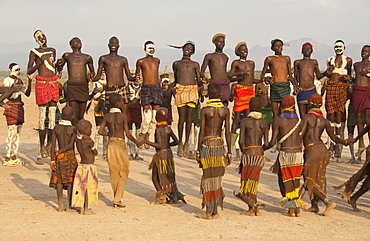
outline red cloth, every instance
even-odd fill
[[[58,75],[52,78],[45,78],[38,76],[36,76],[36,83],[35,87],[36,103],[37,105],[41,105],[49,103],[51,101],[58,102],[59,100],[59,88],[60,84],[56,80],[58,79]]]
[[[361,112],[365,110],[366,109],[370,108],[370,101],[369,97],[370,93],[370,86],[363,86],[353,85],[352,98],[352,103],[354,110],[356,114]]]
[[[234,107],[234,112],[241,112],[249,109],[249,103],[251,98],[255,96],[253,84],[252,86],[243,86],[239,84],[236,84],[235,88]]]
[[[5,104],[8,104],[10,107],[10,109],[5,109],[3,115],[6,116],[7,125],[19,125],[24,123],[24,103],[22,102],[13,102],[9,101]]]
[[[127,118],[128,123],[142,123],[142,116],[141,109],[141,105],[128,105]]]

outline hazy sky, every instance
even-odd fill
[[[135,1],[115,0],[31,0],[0,0],[0,26],[2,30],[1,43],[33,41],[33,32],[37,29],[43,30],[47,36],[49,46],[56,44],[66,44],[74,36],[80,37],[84,46],[96,46],[107,45],[109,38],[114,35],[120,39],[121,47],[130,46],[142,46],[146,40],[153,40],[158,47],[163,47],[167,44],[182,44],[187,40],[194,40],[197,48],[213,50],[212,37],[217,32],[226,33],[226,48],[233,48],[239,41],[246,41],[250,47],[257,45],[268,46],[271,39],[278,37],[284,40],[292,40],[304,37],[309,37],[326,44],[332,45],[336,39],[342,39],[347,43],[359,43],[370,42],[369,20],[370,1],[366,0],[259,0],[164,0],[139,0]]]

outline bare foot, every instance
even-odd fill
[[[255,211],[253,209],[249,209],[248,211],[240,213],[243,215],[250,216],[255,216]]]
[[[314,205],[316,206],[311,206],[310,208],[302,210],[305,212],[311,212],[318,213],[319,211],[319,210],[318,206]]]
[[[326,207],[325,211],[321,214],[324,216],[328,216],[330,211],[336,206],[336,203],[330,200],[328,202],[327,200]]]
[[[118,203],[114,203],[113,206],[113,207],[118,208],[124,208],[127,206],[121,202]]]
[[[212,214],[212,219],[216,219],[219,218],[219,214],[214,214],[213,216]]]
[[[259,211],[259,208],[258,207],[254,207],[254,210],[255,216],[260,216],[261,215]]]
[[[203,219],[207,219],[208,220],[212,219],[212,215],[209,213],[204,213],[202,214],[198,214],[197,217]]]
[[[76,212],[76,210],[71,208],[68,208],[64,211],[69,212]]]
[[[64,212],[64,207],[60,207],[56,210],[59,212]]]
[[[95,215],[96,213],[89,209],[85,210],[84,210],[82,214],[83,215]]]
[[[39,165],[43,165],[44,163],[42,159],[43,158],[37,158],[36,164]]]
[[[295,208],[294,211],[296,217],[301,217],[300,208]]]
[[[357,157],[361,156],[361,154],[367,149],[365,148],[367,147],[364,146],[360,147],[355,155],[355,157]]]
[[[361,211],[357,208],[356,201],[351,198],[350,197],[349,203],[352,207],[354,211],[359,212]]]
[[[293,208],[289,208],[289,210],[285,213],[282,215],[289,217],[295,217],[295,215],[293,211]]]

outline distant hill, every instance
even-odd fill
[[[302,44],[306,42],[311,42],[314,46],[314,54],[311,56],[319,61],[320,69],[325,69],[325,62],[327,58],[334,55],[333,46],[326,45],[309,38],[303,38],[296,40],[286,41],[285,43],[291,46],[284,46],[283,54],[291,57],[293,66],[294,60],[302,58],[301,49]],[[27,61],[30,49],[37,46],[36,42],[30,41],[29,42],[25,42],[10,44],[0,44],[0,70],[7,70],[9,63],[16,62],[20,65],[22,70],[26,70]],[[181,58],[182,54],[181,50],[169,48],[157,48],[155,57],[156,56],[161,59],[161,63],[160,72],[164,71],[165,66],[168,65],[168,71],[172,71],[172,62]],[[248,58],[254,60],[256,64],[256,70],[262,70],[264,59],[273,54],[269,46],[262,47],[258,45],[251,47],[249,45],[249,54]],[[144,52],[142,47],[128,47],[122,46],[119,51],[119,54],[128,58],[130,68],[135,69],[136,60],[144,56]],[[108,47],[106,46],[83,46],[83,52],[93,56],[95,69],[97,68],[98,58],[102,55],[108,53]],[[356,62],[361,60],[360,52],[363,45],[366,45],[361,43],[362,44],[349,44],[346,46],[345,55],[351,57]],[[206,50],[196,49],[196,53],[193,57],[193,59],[201,64],[205,54],[213,51],[213,49]],[[71,51],[67,42],[66,44],[60,45],[50,45],[57,49],[57,57],[59,58],[65,52]],[[232,60],[236,59],[234,52],[234,47],[226,46],[225,52],[230,56],[229,69]]]

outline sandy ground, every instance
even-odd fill
[[[99,176],[99,205],[92,208],[96,215],[83,216],[75,212],[56,212],[56,191],[48,187],[50,175],[49,160],[44,158],[46,164],[41,166],[36,165],[38,136],[34,129],[37,125],[37,111],[34,94],[29,98],[25,98],[26,107],[26,123],[23,127],[19,157],[26,162],[26,166],[10,167],[0,166],[0,216],[3,223],[0,227],[0,240],[151,240],[216,240],[220,239],[267,240],[311,240],[315,239],[326,240],[340,239],[345,240],[360,240],[367,239],[369,234],[368,223],[370,216],[370,203],[369,194],[365,194],[359,201],[358,205],[362,212],[356,213],[341,198],[339,193],[333,191],[332,186],[341,184],[362,166],[355,165],[332,163],[328,166],[328,196],[338,204],[327,218],[313,213],[305,213],[299,218],[291,218],[281,215],[286,211],[279,207],[280,194],[278,190],[277,177],[268,170],[273,162],[267,162],[262,172],[258,194],[259,202],[265,204],[259,217],[251,217],[239,214],[248,208],[245,203],[233,196],[233,191],[239,189],[240,178],[236,170],[238,163],[233,163],[227,169],[223,183],[225,193],[224,208],[220,213],[220,218],[215,220],[203,220],[196,218],[196,214],[204,212],[200,207],[201,197],[199,190],[201,171],[195,161],[184,158],[175,158],[178,187],[186,196],[188,204],[158,205],[151,204],[155,195],[148,167],[155,149],[143,150],[141,154],[145,161],[132,161],[124,199],[125,209],[113,209],[111,201],[113,196],[110,184],[107,163],[101,159],[96,160]],[[5,140],[7,131],[5,117],[0,119],[0,136]],[[349,148],[344,148],[344,160],[349,161]],[[266,151],[267,156],[274,161],[277,154]],[[4,159],[5,147],[1,140],[0,153]],[[93,121],[91,111],[86,119]],[[324,205],[320,203],[320,212],[324,210]],[[309,205],[307,195],[303,200]],[[101,158],[102,144],[99,149]]]

